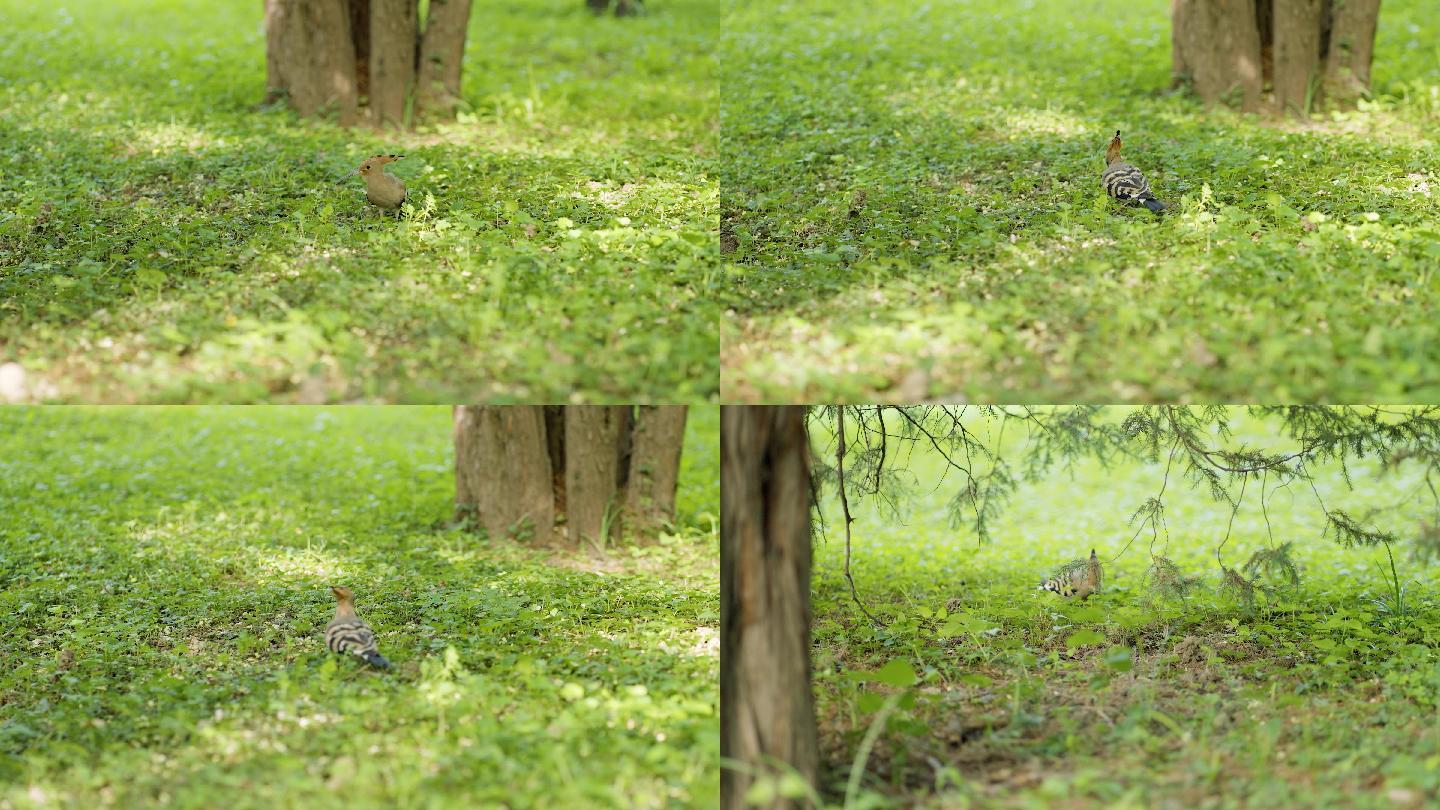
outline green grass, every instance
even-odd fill
[[[722,33],[721,249],[728,260],[731,313],[722,322],[722,396],[728,401],[863,401],[938,398],[1007,402],[1276,401],[1434,400],[1440,393],[1440,275],[1440,150],[1433,134],[1440,125],[1440,33],[1430,0],[1388,0],[1382,7],[1374,67],[1374,98],[1354,113],[1320,116],[1312,126],[1247,117],[1166,92],[1170,82],[1169,2],[1030,0],[1016,3],[799,0],[732,5]],[[1163,218],[1110,203],[1098,184],[1107,140],[1116,129],[1125,132],[1125,155],[1177,209]]]
[[[0,661],[0,807],[68,807],[712,807],[718,792],[717,411],[692,410],[675,530],[646,545],[613,548],[607,557],[546,553],[445,529],[453,508],[453,462],[446,408],[0,409]],[[328,585],[347,583],[395,669],[383,675],[326,652],[321,634],[334,612]]]
[[[958,484],[953,475],[935,487],[943,468],[923,446],[910,461],[915,491],[899,520],[854,501],[854,573],[862,600],[887,626],[876,630],[855,607],[841,572],[844,556],[837,501],[827,500],[828,536],[816,546],[814,667],[826,791],[838,804],[865,731],[875,724],[882,696],[907,694],[881,730],[866,766],[859,797],[925,807],[1417,807],[1440,798],[1440,576],[1396,546],[1396,562],[1410,612],[1394,617],[1380,600],[1392,591],[1384,548],[1345,550],[1320,535],[1324,518],[1304,484],[1275,491],[1268,497],[1269,531],[1257,501],[1255,482],[1219,555],[1230,568],[1240,568],[1255,551],[1294,541],[1300,585],[1275,577],[1273,599],[1261,598],[1253,611],[1218,586],[1217,549],[1226,535],[1230,511],[1173,477],[1165,494],[1167,530],[1153,545],[1201,583],[1184,599],[1159,597],[1144,580],[1152,540],[1148,531],[1133,542],[1129,516],[1161,487],[1162,467],[1122,463],[1107,470],[1088,462],[1019,487],[994,530],[995,542],[981,546],[969,531],[948,526],[946,502]],[[1377,480],[1372,464],[1353,463],[1354,493],[1333,470],[1316,482],[1328,505],[1358,513],[1395,500],[1419,481],[1413,468]],[[1086,602],[1065,602],[1035,586],[1059,564],[1086,556],[1093,546],[1106,564],[1106,588]],[[1409,507],[1378,517],[1381,525],[1411,539],[1422,511]],[[1243,438],[1265,443],[1252,424]],[[911,671],[919,682],[901,690]]]
[[[25,367],[25,399],[88,402],[560,401],[708,401],[718,392],[716,264],[717,181],[712,177],[716,107],[714,2],[656,2],[634,19],[593,18],[578,0],[528,0],[474,8],[464,74],[464,109],[457,124],[400,135],[299,120],[289,111],[254,109],[265,94],[265,55],[259,3],[78,2],[59,7],[2,0],[6,35],[0,53],[0,360]],[[401,222],[366,205],[361,180],[344,174],[374,152],[407,154],[391,170],[408,184],[414,208]]]

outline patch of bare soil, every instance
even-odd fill
[[[600,576],[644,575],[667,581],[695,585],[718,579],[718,560],[695,554],[661,554],[633,553],[633,547],[619,547],[613,549],[599,550],[592,548],[581,550],[551,549],[543,559],[547,564]]]
[[[649,573],[652,568],[645,565],[649,561],[626,556],[617,556],[592,550],[584,552],[558,551],[552,553],[544,560],[547,564],[598,575]]]

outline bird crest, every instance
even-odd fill
[[[361,163],[357,171],[362,175],[368,175],[377,170],[382,171],[385,164],[397,161],[403,159],[405,155],[383,154],[371,156]]]
[[[1106,159],[1107,165],[1113,164],[1119,161],[1121,152],[1122,143],[1119,130],[1117,130],[1114,137],[1111,139],[1106,152]]]

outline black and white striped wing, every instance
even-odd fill
[[[1071,575],[1067,573],[1054,578],[1046,580],[1042,585],[1041,589],[1053,592],[1062,597],[1068,598],[1073,594],[1075,589],[1073,584]]]
[[[372,653],[377,652],[373,633],[369,627],[359,620],[337,621],[328,626],[325,634],[327,647],[333,652],[353,654],[364,657],[367,652]]]
[[[1142,172],[1129,163],[1118,163],[1109,167],[1102,176],[1102,183],[1108,195],[1120,201],[1133,203],[1155,198]]]

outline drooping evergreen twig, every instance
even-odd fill
[[[1357,459],[1378,459],[1384,469],[1412,459],[1425,467],[1425,479],[1411,496],[1428,491],[1436,519],[1420,523],[1423,538],[1432,522],[1440,528],[1440,489],[1430,474],[1440,472],[1440,406],[1396,408],[1333,406],[1250,406],[1247,414],[1275,425],[1275,434],[1294,443],[1282,449],[1248,446],[1231,432],[1236,409],[1224,406],[1144,406],[1116,421],[1099,406],[1041,408],[1020,406],[881,406],[847,407],[844,416],[845,495],[869,496],[898,513],[897,496],[913,476],[907,466],[915,451],[934,452],[943,464],[941,473],[931,479],[937,489],[951,485],[953,472],[961,477],[949,503],[952,525],[969,527],[983,543],[1020,480],[1036,480],[1049,471],[1092,458],[1105,468],[1117,457],[1165,465],[1159,494],[1143,503],[1129,519],[1137,524],[1132,536],[1110,563],[1125,555],[1148,525],[1152,560],[1164,557],[1161,534],[1168,550],[1168,520],[1164,510],[1169,478],[1175,474],[1231,508],[1226,534],[1214,552],[1220,567],[1251,477],[1261,480],[1261,512],[1270,553],[1279,553],[1286,541],[1276,536],[1268,508],[1271,495],[1302,480],[1308,486],[1326,522],[1321,533],[1347,546],[1396,541],[1395,532],[1371,523],[1375,509],[1354,516],[1323,498],[1315,470],[1321,465],[1334,465],[1342,483],[1353,488],[1352,466]],[[1018,467],[1003,444],[1009,420],[1027,426],[1026,440]],[[976,419],[1001,420],[998,430],[977,436]],[[816,482],[824,484],[840,473],[818,461]],[[831,405],[811,412],[828,420],[840,407]],[[1289,578],[1277,562],[1272,575]],[[1258,573],[1265,567],[1261,558],[1249,570]]]
[[[1152,557],[1152,562],[1146,573],[1146,577],[1154,590],[1165,596],[1177,596],[1183,599],[1201,580],[1197,577],[1186,577],[1177,564],[1163,556]]]
[[[1242,503],[1248,478],[1242,478],[1241,485],[1241,490],[1239,496],[1234,500],[1225,535],[1215,552],[1216,559],[1223,569],[1225,568],[1223,560],[1221,557],[1221,552],[1229,540],[1233,527],[1234,520]]]
[[[844,459],[847,445],[845,440],[844,423],[845,406],[839,406],[836,411],[837,444],[836,457],[836,467],[839,495],[842,507],[845,537],[845,553],[844,574],[848,582],[852,598],[861,611],[877,626],[881,626],[880,622],[868,610],[860,599],[851,568],[851,553],[852,549],[851,526],[853,519],[850,512],[845,488]]]

